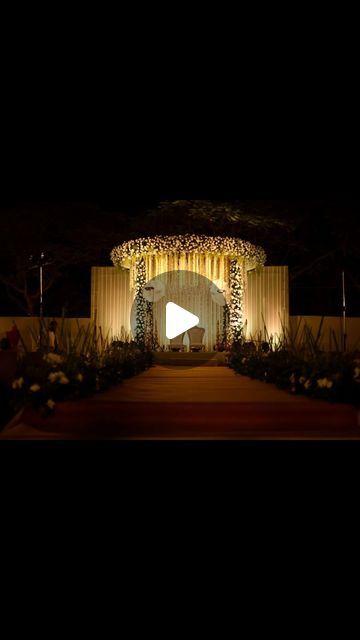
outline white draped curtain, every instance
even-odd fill
[[[175,254],[144,255],[147,281],[163,273],[180,270],[196,272],[206,277],[211,281],[219,280],[225,283],[229,284],[229,278],[230,260],[228,256],[212,254],[188,253],[183,252]],[[130,272],[130,282],[131,289],[135,290],[136,266],[136,261],[134,258],[131,263]]]
[[[178,276],[172,279],[170,274],[167,280],[166,289],[166,297],[157,302],[154,306],[154,326],[160,346],[166,346],[170,343],[165,334],[165,304],[170,300],[185,308],[199,317],[199,325],[206,329],[203,342],[206,350],[212,351],[216,343],[218,332],[222,337],[224,308],[213,301],[209,292],[210,283],[200,278],[198,287],[191,292],[179,286]],[[230,257],[223,255],[179,252],[181,253],[154,255],[144,255],[147,282],[162,274],[182,271],[193,272],[205,277],[208,281],[217,283],[220,289],[229,288],[230,284]],[[136,261],[133,259],[130,270],[130,280],[132,291],[135,292],[136,286]],[[244,260],[239,260],[240,265],[244,265]],[[187,335],[184,340],[186,345]]]
[[[272,266],[256,270],[249,271],[247,275],[247,286],[245,292],[245,311],[244,316],[246,321],[247,338],[249,339],[251,336],[266,340],[271,334],[276,342],[283,333],[283,327],[289,328],[289,301],[288,270],[288,266]]]
[[[130,338],[130,316],[133,299],[133,292],[130,287],[130,274],[128,270],[123,270],[113,267],[92,267],[91,290],[91,318],[101,329],[104,336],[108,334],[112,338],[126,339]]]
[[[194,272],[194,282],[188,274],[188,271],[184,273],[184,282],[181,282],[181,272],[171,271],[159,277],[159,280],[165,285],[166,295],[154,303],[153,330],[161,347],[165,347],[170,343],[166,336],[166,303],[170,301],[189,311],[199,317],[199,326],[206,328],[203,340],[206,350],[212,351],[216,342],[218,329],[221,334],[223,319],[223,307],[215,302],[211,295],[209,281],[202,277],[196,278],[197,274]],[[135,326],[136,318],[136,312],[133,308],[132,326]],[[183,343],[187,344],[188,340],[186,335]]]

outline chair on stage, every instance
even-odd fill
[[[183,333],[179,335],[174,338],[170,339],[169,350],[170,351],[176,352],[180,352],[185,351],[185,346],[183,343],[184,337],[186,332],[183,332]]]
[[[201,351],[205,349],[205,345],[203,343],[203,338],[206,330],[202,327],[195,326],[197,327],[193,327],[187,331],[189,338],[189,350],[194,352]]]

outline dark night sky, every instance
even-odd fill
[[[8,97],[2,122],[0,202],[6,205],[20,200],[35,201],[91,201],[115,208],[151,204],[161,199],[183,197],[225,199],[264,198],[308,198],[336,193],[359,194],[359,155],[356,151],[358,130],[344,102],[342,111],[326,99],[316,104],[313,92],[311,104],[304,105],[305,96],[290,101],[288,94],[285,111],[283,96],[274,95],[264,103],[264,97],[251,95],[239,105],[236,100],[211,97],[176,91],[154,99],[150,96],[138,98],[143,107],[133,108],[136,95],[120,102],[101,95],[89,100],[86,94],[60,92],[55,86],[28,100],[23,96]]]
[[[1,161],[1,202],[5,203],[20,200],[71,200],[94,201],[114,206],[139,204],[144,205],[160,199],[181,197],[225,199],[262,198],[305,198],[340,192],[356,195],[359,191],[359,160],[354,149],[355,141],[345,129],[340,137],[334,128],[328,130],[324,123],[320,130],[304,123],[287,126],[287,122],[263,123],[246,119],[235,126],[222,127],[221,115],[215,129],[209,113],[198,124],[191,120],[161,127],[154,121],[152,130],[141,128],[140,123],[130,121],[130,126],[101,131],[89,128],[85,113],[82,121],[39,122],[36,118],[30,123],[14,122],[3,133]]]
[[[34,99],[14,105],[10,102],[4,118],[1,163],[0,216],[22,207],[24,203],[41,203],[84,202],[96,205],[100,211],[132,211],[134,215],[164,199],[265,200],[290,200],[300,204],[317,198],[345,203],[341,215],[355,228],[359,225],[356,204],[359,200],[359,157],[356,153],[357,130],[346,108],[334,110],[332,104],[325,100],[304,105],[304,101],[284,102],[280,96],[272,95],[265,101],[252,95],[239,104],[233,97],[213,100],[209,94],[202,100],[196,99],[191,91],[166,93],[152,101],[151,95],[141,96],[137,108],[133,108],[133,101],[109,102],[101,95],[95,100],[77,94],[67,95],[53,87],[50,93],[45,90]],[[316,233],[309,234],[309,244],[316,243]],[[84,214],[80,211],[73,216],[80,218]]]
[[[49,201],[76,200],[96,202],[113,208],[152,204],[162,198],[190,197],[195,198],[299,198],[338,192],[359,192],[359,127],[356,74],[352,75],[351,56],[341,63],[341,55],[348,51],[333,40],[332,30],[325,29],[322,15],[320,30],[304,15],[307,27],[302,30],[300,15],[295,21],[300,27],[299,41],[293,29],[278,24],[281,34],[256,20],[256,34],[246,28],[235,20],[233,33],[229,23],[208,31],[202,16],[199,24],[179,15],[169,29],[154,29],[136,20],[132,28],[115,20],[115,38],[108,23],[103,46],[99,32],[85,28],[82,15],[79,30],[74,16],[63,25],[59,15],[50,29],[43,29],[40,23],[22,31],[16,20],[16,46],[12,45],[10,23],[8,29],[11,46],[7,46],[2,83],[0,203],[7,204],[22,200]],[[350,42],[348,20],[346,27],[347,46]]]

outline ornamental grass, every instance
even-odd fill
[[[356,350],[349,352],[341,352],[335,338],[333,343],[335,350],[326,352],[321,349],[323,342],[322,328],[323,324],[323,319],[315,335],[309,326],[305,325],[301,336],[296,329],[294,333],[284,329],[283,335],[275,342],[271,336],[265,341],[262,335],[267,335],[266,326],[264,333],[256,336],[250,336],[249,340],[242,339],[233,344],[229,354],[228,363],[236,372],[266,382],[275,384],[280,388],[294,394],[303,394],[310,397],[336,402],[350,403],[356,406],[360,406],[360,351]]]
[[[51,413],[56,408],[56,404],[65,400],[75,400],[91,396],[121,382],[124,379],[136,375],[152,365],[152,354],[132,341],[128,342],[103,336],[101,332],[94,324],[85,329],[81,326],[73,336],[65,327],[65,323],[61,322],[58,333],[58,346],[56,352],[49,349],[46,321],[40,320],[38,330],[33,337],[37,344],[36,352],[27,351],[23,340],[23,349],[18,360],[15,376],[10,386],[0,390],[0,426],[4,426],[14,414],[27,404],[46,413]]]

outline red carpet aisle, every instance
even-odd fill
[[[136,377],[127,380],[121,385],[85,401],[59,403],[54,414],[46,419],[28,409],[9,427],[0,434],[0,439],[231,439],[360,439],[360,428],[357,410],[349,405],[332,404],[289,394],[267,384],[236,374],[226,367],[209,366],[187,367],[166,367],[157,365]]]

